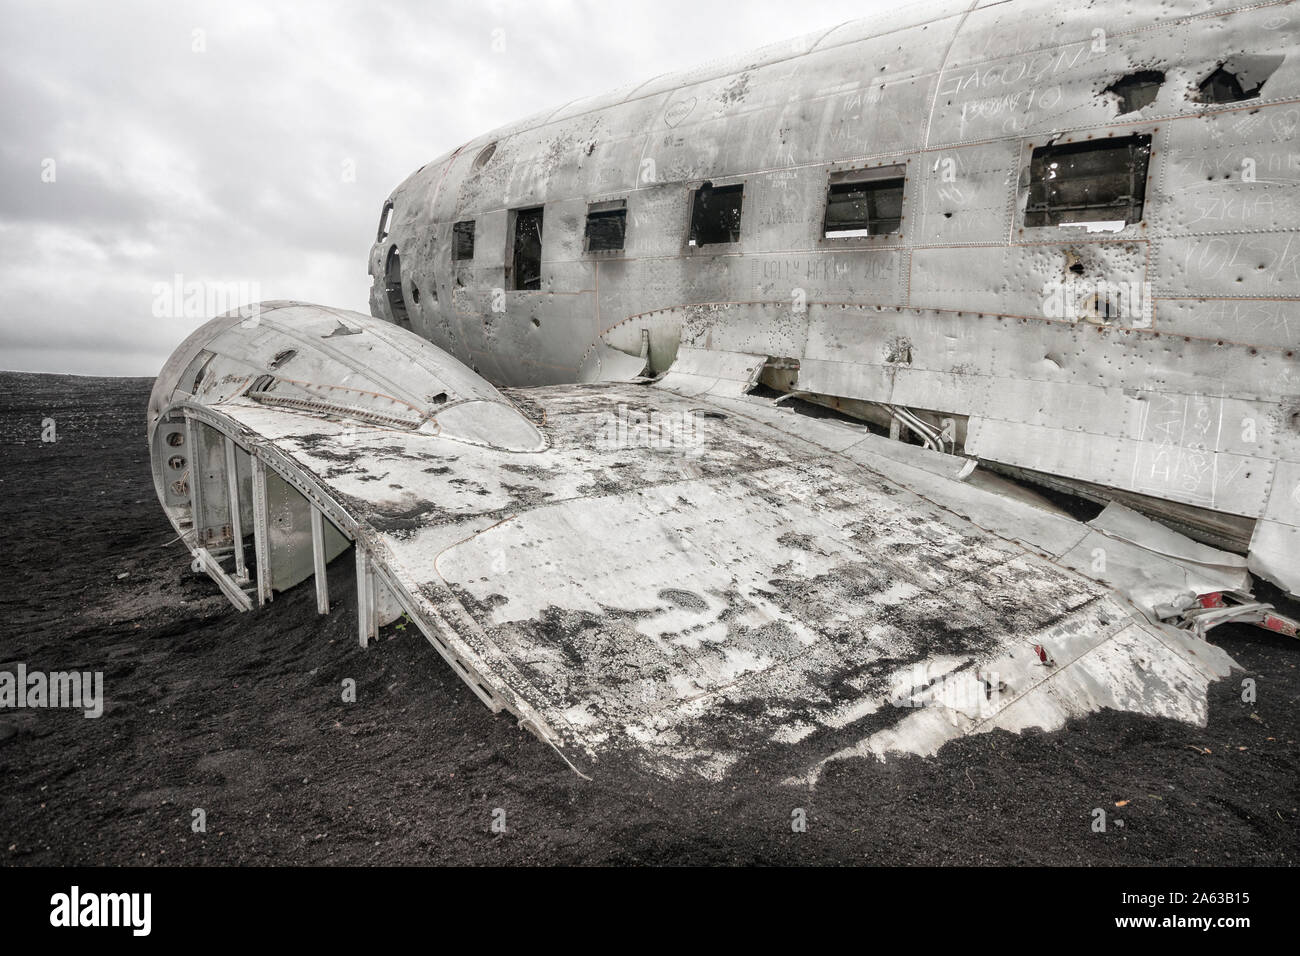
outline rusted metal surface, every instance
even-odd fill
[[[578,103],[494,131],[425,166],[392,192],[392,229],[371,251],[372,313],[396,321],[386,290],[388,256],[400,249],[409,326],[499,385],[537,385],[591,378],[591,351],[599,341],[636,356],[648,329],[652,372],[672,365],[686,313],[696,319],[695,347],[711,348],[707,307],[747,336],[741,352],[802,359],[791,387],[846,409],[851,401],[887,402],[932,421],[955,418],[970,456],[1079,485],[1113,489],[1129,504],[1224,546],[1249,538],[1251,568],[1296,593],[1300,587],[1300,395],[1294,351],[1300,327],[1296,131],[1300,116],[1300,10],[1294,2],[1217,3],[1201,0],[1089,6],[1062,0],[956,0],[914,6]],[[844,176],[869,177],[897,168],[905,178],[900,223],[827,235],[828,199]],[[699,191],[744,188],[737,240],[692,246],[690,217]],[[538,207],[545,213],[539,288],[516,292],[508,271],[512,216]],[[627,214],[621,251],[591,251],[585,241],[588,211],[621,202]],[[477,233],[472,259],[452,259],[453,224],[473,220]],[[1116,166],[1093,147],[1140,142],[1141,165]],[[859,182],[854,217],[868,208]],[[1225,519],[1246,527],[1224,536]]]

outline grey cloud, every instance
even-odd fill
[[[382,202],[394,186],[421,165],[496,126],[594,94],[885,9],[882,0],[824,0],[800,6],[795,20],[787,4],[766,0],[743,4],[675,0],[638,4],[563,0],[427,3],[260,3],[253,0],[53,2],[7,5],[0,40],[0,268],[0,367],[105,374],[152,374],[197,319],[155,320],[149,310],[153,285],[179,273],[189,280],[257,283],[264,297],[298,298],[367,311],[366,256]],[[50,156],[57,162],[57,182],[41,183],[41,161]],[[194,30],[203,30],[204,52],[193,51]],[[493,50],[495,30],[503,30],[504,50]],[[345,161],[356,171],[354,183],[342,176]]]

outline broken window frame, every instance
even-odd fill
[[[1153,69],[1142,69],[1128,72],[1104,88],[1102,92],[1114,96],[1118,104],[1119,116],[1124,116],[1139,112],[1147,106],[1155,102],[1167,77],[1165,71]]]
[[[595,255],[620,253],[624,251],[626,242],[627,216],[627,199],[618,199],[588,204],[584,234],[584,252]],[[608,232],[603,227],[603,223],[618,223],[617,234],[617,245],[603,243],[613,241],[606,237],[600,238],[599,242],[593,244],[593,224],[602,224],[598,232]]]
[[[453,262],[473,261],[474,257],[476,226],[476,220],[462,220],[454,223],[452,229],[451,258]]]
[[[832,171],[828,173],[826,196],[821,238],[827,240],[858,239],[902,234],[906,196],[907,164],[893,164],[865,169]],[[861,204],[861,215],[856,219],[846,219],[837,224],[840,228],[832,228],[832,213],[836,206],[835,196],[851,195],[855,192],[862,192],[862,198],[839,202],[843,205]],[[880,201],[884,195],[897,191],[897,216],[880,215]],[[842,228],[847,223],[859,223],[855,228]]]
[[[496,141],[492,141],[484,146],[478,153],[472,163],[471,168],[471,174],[477,173],[489,164],[494,156],[498,145]]]
[[[1262,90],[1285,60],[1285,55],[1263,53],[1259,54],[1237,53],[1223,59],[1198,82],[1191,97],[1193,101],[1209,105],[1229,105],[1262,98]],[[1259,80],[1252,86],[1245,85],[1252,78]]]
[[[409,328],[410,320],[404,293],[400,251],[394,243],[390,248],[386,257],[384,274],[385,294],[390,313],[395,323]]]
[[[707,181],[690,190],[690,213],[688,222],[687,247],[693,249],[709,245],[725,245],[740,242],[743,223],[744,182],[717,185]],[[720,220],[729,215],[734,208],[734,224],[728,225],[724,222],[709,223],[704,220],[703,216],[716,214]],[[705,208],[717,197],[732,197],[738,197],[734,207],[719,202],[712,211]],[[702,238],[701,234],[706,226],[712,227],[707,235],[720,238]]]
[[[508,225],[507,287],[509,291],[541,291],[541,269],[544,235],[544,206],[538,205],[510,210]],[[521,223],[535,220],[537,224],[537,234],[536,277],[527,276],[520,278],[525,271],[521,258],[520,235]]]
[[[382,242],[390,235],[394,202],[390,199],[384,203],[381,213],[377,234],[376,242]]]
[[[1023,222],[1025,228],[1064,227],[1110,227],[1122,221],[1121,228],[1140,222],[1145,212],[1147,186],[1153,137],[1151,133],[1136,133],[1126,136],[1047,144],[1031,149]],[[1060,159],[1090,154],[1126,157],[1126,162],[1115,170],[1068,176],[1061,176]],[[1060,195],[1062,191],[1077,192],[1087,190],[1080,183],[1087,180],[1109,183],[1108,201],[1083,202]]]
[[[215,357],[215,353],[204,348],[192,360],[178,379],[177,386],[179,390],[192,395],[196,392],[206,373],[208,366]]]

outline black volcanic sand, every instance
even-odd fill
[[[832,763],[815,792],[784,786],[760,773],[726,785],[671,784],[605,765],[595,783],[576,778],[545,745],[483,707],[413,627],[390,629],[365,653],[355,643],[350,556],[331,566],[336,614],[318,619],[310,586],[279,597],[266,612],[241,615],[228,606],[207,579],[193,574],[151,490],[143,417],[150,381],[0,374],[0,517],[3,521],[0,669],[103,670],[107,705],[100,720],[56,710],[0,710],[0,860],[12,864],[732,863],[1276,864],[1297,862],[1299,644],[1248,627],[1216,630],[1246,671],[1214,686],[1207,728],[1107,711],[1051,733],[981,735],[949,744],[935,757]],[[1106,834],[1090,830],[1096,806],[1111,814]],[[1256,704],[1239,699],[1244,675],[1257,681]],[[58,443],[41,443],[41,421],[56,420]],[[207,833],[191,832],[192,809],[206,810]],[[793,809],[806,809],[807,832],[791,832]],[[341,682],[356,680],[358,701],[342,703]],[[493,809],[505,809],[507,833],[492,833]]]

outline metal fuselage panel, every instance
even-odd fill
[[[1062,0],[924,4],[564,107],[489,134],[420,169],[390,196],[391,222],[371,253],[372,312],[392,321],[384,268],[392,248],[401,250],[403,304],[411,328],[499,385],[535,385],[573,381],[597,340],[636,354],[647,335],[651,369],[667,369],[687,328],[705,349],[721,336],[745,340],[741,351],[801,362],[793,387],[830,399],[896,403],[962,418],[966,451],[987,460],[1253,520],[1262,569],[1276,580],[1288,554],[1300,553],[1300,368],[1293,353],[1300,321],[1299,165],[1293,136],[1300,121],[1300,10],[1295,3],[1219,4],[1189,0],[1092,9]],[[1099,229],[1037,223],[1029,214],[1035,150],[1132,137],[1150,144],[1139,219]],[[905,177],[900,226],[885,234],[825,238],[828,188],[838,175],[893,167]],[[690,246],[693,191],[707,181],[714,188],[744,185],[738,241]],[[543,207],[540,290],[511,291],[513,213]],[[588,205],[626,201],[626,243],[618,253],[585,251]],[[1085,315],[1098,282],[1132,297],[1122,314]],[[843,306],[857,326],[819,340],[807,327]],[[453,259],[454,223],[474,221],[473,257]],[[896,391],[900,368],[928,388]],[[1130,84],[1153,76],[1159,81],[1133,99]],[[1237,100],[1214,91],[1238,82]]]

